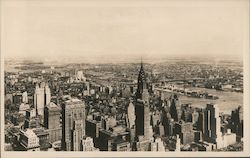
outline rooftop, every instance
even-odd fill
[[[52,102],[50,102],[47,106],[51,111],[52,109],[55,110],[53,109],[60,110],[61,108],[59,106]]]

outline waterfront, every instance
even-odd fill
[[[205,91],[213,95],[215,95],[219,97],[219,99],[213,100],[212,99],[196,98],[180,95],[180,96],[181,103],[190,103],[195,107],[199,107],[203,108],[205,107],[207,103],[211,103],[218,104],[220,109],[220,112],[222,112],[226,114],[230,114],[232,110],[236,109],[238,106],[242,106],[243,104],[243,93],[232,92],[222,91],[218,91],[213,89],[199,88],[194,87],[190,87],[187,89],[194,90],[198,90]]]

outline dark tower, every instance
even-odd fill
[[[177,105],[178,96],[175,94],[171,96],[170,103],[171,103],[170,106],[170,114],[172,119],[173,117],[174,121],[178,121],[178,113],[176,105],[177,107],[176,103]]]
[[[137,89],[136,98],[138,99],[142,99],[143,101],[142,93],[143,95],[143,90],[146,89],[148,93],[146,80],[145,75],[145,74],[143,66],[143,63],[141,59],[141,66],[138,77],[138,82]]]
[[[150,115],[149,102],[149,94],[146,83],[145,75],[143,67],[143,63],[141,61],[141,66],[138,77],[138,85],[136,97],[135,110],[136,119],[135,120],[136,132],[136,136],[143,136],[147,139],[151,137]]]

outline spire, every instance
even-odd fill
[[[142,55],[141,58],[141,69],[143,69],[143,64]]]
[[[142,94],[145,89],[147,92],[147,86],[145,74],[143,66],[142,56],[141,58],[141,65],[138,77],[138,81],[137,94],[137,98],[143,99],[142,98]]]

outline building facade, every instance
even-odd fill
[[[67,151],[80,151],[80,144],[83,137],[84,135],[85,137],[85,103],[78,99],[72,98],[68,100],[64,102],[63,101],[62,110],[62,150]]]
[[[40,151],[39,139],[37,135],[34,133],[32,129],[28,129],[25,131],[21,131],[19,140],[21,145],[22,146],[24,151]]]
[[[153,132],[152,131],[152,127],[150,124],[150,115],[149,98],[149,94],[145,77],[145,73],[143,68],[143,64],[141,62],[141,66],[138,77],[137,90],[136,94],[135,113],[136,119],[135,117],[136,135],[137,137],[142,136],[144,136],[145,139],[150,139],[148,138],[152,137]]]
[[[218,149],[222,147],[223,147],[222,140],[221,124],[221,120],[219,116],[219,110],[218,105],[211,104],[207,104],[207,106],[205,110],[204,116],[205,116],[204,122],[205,128],[204,135],[205,141],[216,144]]]
[[[61,140],[62,136],[61,118],[61,107],[52,102],[51,102],[45,107],[44,112],[44,125],[47,130],[49,133],[49,142],[52,143],[56,141],[57,141]]]

